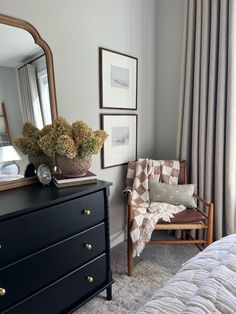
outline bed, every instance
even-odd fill
[[[223,238],[215,242],[202,251],[185,263],[182,266],[175,276],[170,279],[162,288],[157,291],[150,301],[143,306],[138,313],[141,314],[164,313],[169,314],[192,313],[200,314],[211,313],[236,314],[236,233]]]

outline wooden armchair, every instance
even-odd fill
[[[147,243],[154,244],[195,244],[201,251],[205,247],[213,242],[213,217],[214,213],[213,204],[205,200],[199,196],[194,194],[195,199],[196,198],[198,206],[201,202],[203,205],[203,209],[198,208],[194,209],[193,208],[184,210],[184,211],[177,214],[172,218],[170,224],[162,221],[158,222],[155,226],[155,230],[181,230],[181,239],[171,240],[151,240]],[[131,193],[129,191],[128,196],[128,244],[127,248],[128,262],[128,276],[132,276],[133,263],[132,252],[132,242],[130,236],[130,230],[132,222],[133,217],[132,216]],[[180,171],[178,180],[178,184],[187,184],[187,161],[180,161]],[[204,237],[201,239],[197,239],[197,232],[195,238],[192,237],[190,233],[191,230],[203,230]]]

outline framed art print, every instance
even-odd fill
[[[101,114],[102,129],[108,133],[109,135],[104,144],[102,151],[102,168],[106,168],[124,164],[137,159],[137,114]]]
[[[100,108],[118,109],[137,110],[137,86],[138,64],[138,59],[134,57],[128,55],[103,48],[99,48],[99,72],[100,80],[99,78],[100,86]]]

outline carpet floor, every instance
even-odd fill
[[[148,301],[149,301],[157,289],[164,285],[166,281],[174,275],[185,261],[194,256],[198,253],[198,249],[192,245],[147,245],[142,253],[140,257],[134,259],[134,269],[132,278],[127,276],[127,271],[126,242],[124,242],[111,249],[111,253],[112,267],[114,283],[112,286],[112,301],[106,301],[106,291],[105,291],[94,298],[73,313],[74,314],[106,314],[110,313],[119,314],[132,314],[136,313],[138,309]],[[162,233],[158,232],[158,238],[162,238],[166,237],[166,233]],[[170,239],[171,236],[167,235]]]

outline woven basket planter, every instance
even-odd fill
[[[75,177],[82,176],[86,175],[87,172],[91,166],[92,160],[92,158],[90,157],[84,158],[82,159],[78,157],[76,157],[72,159],[70,159],[66,157],[61,156],[57,156],[57,165],[64,175],[68,177]]]

